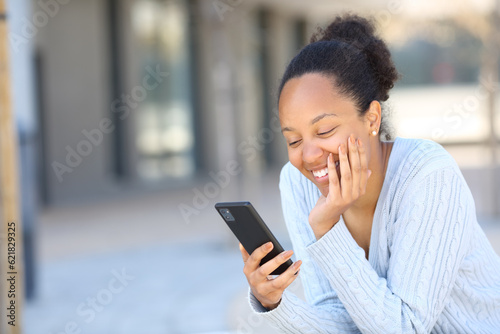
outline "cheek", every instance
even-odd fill
[[[349,134],[340,133],[332,136],[326,139],[325,140],[324,145],[324,149],[329,152],[331,152],[337,155],[339,152],[339,146],[343,143],[347,145]]]
[[[302,161],[302,154],[300,149],[295,149],[289,148],[288,151],[288,157],[291,164],[295,167],[300,170],[301,169]]]

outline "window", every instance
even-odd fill
[[[136,111],[135,134],[135,147],[138,156],[136,162],[137,173],[141,179],[150,180],[181,178],[193,175],[195,168],[193,118],[193,113],[191,85],[189,45],[188,7],[185,2],[177,1],[142,0],[134,2],[131,8],[131,27],[135,44],[139,47],[134,51],[136,62],[143,73],[139,80],[147,75],[147,69],[161,68],[161,72],[168,72],[161,83],[156,88],[149,91],[145,99],[138,106]]]

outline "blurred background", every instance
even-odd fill
[[[13,106],[18,134],[25,271],[25,297],[21,328],[29,334],[84,333],[274,333],[251,314],[247,299],[247,287],[237,243],[213,207],[216,201],[250,200],[287,249],[291,247],[281,213],[278,182],[280,168],[287,162],[286,146],[280,132],[276,106],[276,88],[286,65],[308,40],[317,27],[326,25],[334,16],[347,10],[374,17],[380,35],[387,41],[402,77],[388,99],[395,136],[425,138],[439,142],[455,157],[475,197],[478,219],[496,250],[500,254],[500,172],[498,167],[500,124],[498,84],[500,37],[500,2],[493,0],[434,1],[260,0],[7,0]],[[289,288],[301,295],[300,279]]]

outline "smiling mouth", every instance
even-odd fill
[[[313,175],[316,179],[322,179],[327,177],[328,175],[328,167],[326,167],[324,168],[319,170],[315,170],[311,171]],[[337,170],[337,175],[340,175],[339,165],[339,161],[335,161],[335,166]]]

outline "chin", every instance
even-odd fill
[[[321,186],[317,186],[320,192],[323,196],[327,197],[329,193],[329,187],[328,185],[326,185]]]
[[[315,185],[318,189],[322,195],[327,196],[329,192],[329,183],[324,184],[318,184],[316,180],[313,178],[311,178],[310,173],[308,170],[304,169],[305,170],[301,170],[301,173]]]

